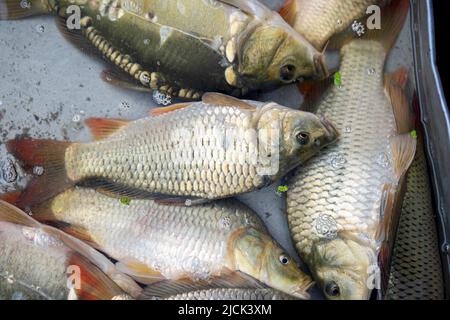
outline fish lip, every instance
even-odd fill
[[[310,279],[305,284],[301,284],[297,286],[294,287],[291,293],[292,296],[296,297],[301,299],[308,300],[312,297],[311,296],[307,291],[316,283],[314,281]]]
[[[325,59],[326,58],[324,53],[316,53],[313,58],[314,64],[316,68],[316,72],[317,74],[316,78],[319,80],[325,79],[329,77],[330,75]]]
[[[336,126],[330,121],[324,117],[323,116],[320,120],[322,124],[325,128],[327,132],[326,137],[327,137],[327,141],[330,143],[334,142],[339,139],[340,135],[340,133]]]

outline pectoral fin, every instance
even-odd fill
[[[160,272],[153,269],[146,264],[137,260],[133,258],[125,258],[116,263],[117,269],[124,273],[129,275],[135,279],[139,282],[143,283],[148,285],[166,279]]]

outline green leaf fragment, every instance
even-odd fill
[[[132,200],[128,197],[121,197],[120,200],[121,204],[128,205],[130,205],[131,201]]]
[[[414,130],[410,132],[411,137],[416,138],[417,138],[417,132],[418,131]]]
[[[334,74],[334,82],[335,86],[340,87],[342,84],[341,74],[339,71]]]
[[[289,188],[288,187],[287,185],[280,185],[282,186],[278,186],[278,192],[287,192]]]

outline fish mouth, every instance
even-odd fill
[[[316,283],[313,280],[309,279],[306,281],[307,282],[296,286],[292,289],[290,294],[295,297],[301,299],[308,300],[312,297],[311,296],[307,291]]]
[[[329,77],[330,75],[325,59],[325,54],[323,53],[319,53],[315,54],[313,59],[316,70],[316,74],[317,74],[316,78],[319,80],[325,79]]]
[[[320,119],[320,120],[326,131],[326,139],[328,143],[332,143],[336,141],[340,136],[340,132],[339,131],[334,124],[324,117]]]

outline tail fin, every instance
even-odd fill
[[[389,52],[396,41],[404,25],[410,6],[410,0],[393,0],[390,4],[383,8],[381,12],[381,27],[378,29],[369,29],[364,35],[359,38],[356,36],[351,27],[332,38],[328,46],[331,49],[339,49],[343,46],[351,41],[359,39],[377,41],[383,44],[386,52]]]
[[[27,171],[35,171],[34,168],[39,168],[43,169],[41,176],[34,172],[34,176],[25,190],[18,198],[15,204],[22,208],[30,207],[48,200],[63,191],[71,187],[75,183],[67,177],[65,166],[65,152],[67,148],[72,143],[47,140],[21,139],[17,140],[11,140],[7,142],[7,150],[24,163],[24,167]]]
[[[49,13],[49,8],[46,0],[0,0],[0,20],[10,20],[21,19],[32,16],[47,14]]]

